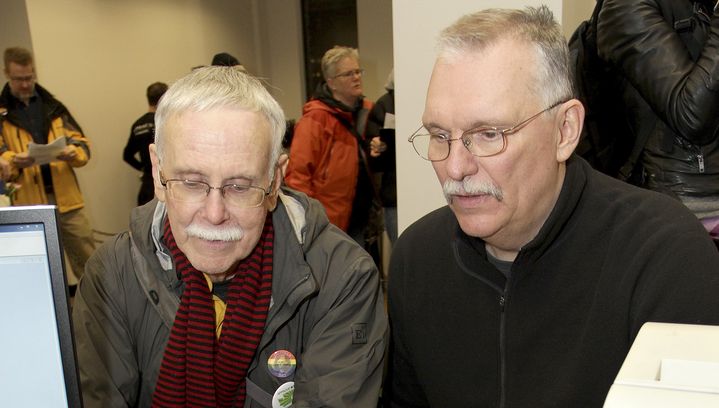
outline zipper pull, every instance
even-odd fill
[[[499,303],[502,313],[504,310],[505,302],[505,298],[504,296],[500,296]]]
[[[699,171],[700,173],[704,173],[705,171],[705,166],[704,159],[703,155],[699,154],[697,157],[699,167]]]

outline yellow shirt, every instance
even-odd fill
[[[226,303],[218,296],[212,292],[213,288],[213,283],[208,276],[209,275],[202,273],[208,284],[209,289],[212,294],[213,301],[215,313],[216,329],[216,337],[219,339],[221,333],[222,325],[227,307]]]

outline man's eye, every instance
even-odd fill
[[[188,180],[184,180],[182,184],[183,188],[187,189],[188,190],[204,190],[207,188],[205,183],[196,181]]]
[[[502,138],[502,135],[500,131],[493,129],[481,129],[471,133],[471,140],[475,143],[492,142]]]
[[[233,194],[244,194],[251,190],[250,186],[233,184],[225,187],[226,188],[226,192]]]
[[[447,135],[439,134],[429,134],[430,142],[435,143],[445,143],[447,142],[449,138]]]

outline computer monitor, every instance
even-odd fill
[[[16,407],[73,408],[82,406],[72,331],[62,248],[55,206],[34,206],[30,207],[0,207],[0,407]]]

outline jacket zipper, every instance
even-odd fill
[[[508,282],[506,283],[504,291],[500,296],[499,300],[500,312],[500,331],[499,338],[500,372],[499,381],[500,391],[499,408],[504,408],[505,404],[505,385],[506,373],[505,352],[506,354],[505,345],[505,328],[506,324],[505,308],[508,295],[507,290]]]
[[[697,155],[696,156],[698,161],[699,169],[699,173],[704,173],[705,171],[705,164],[703,154],[699,154]]]

